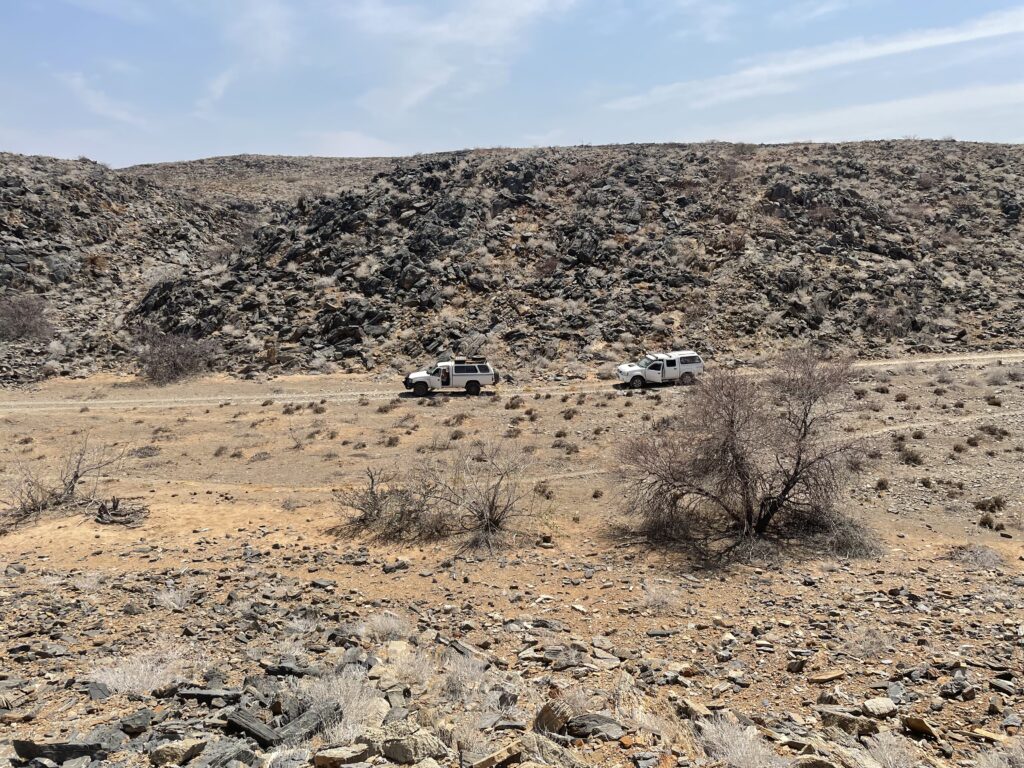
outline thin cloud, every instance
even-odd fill
[[[539,20],[570,8],[577,0],[461,0],[449,13],[428,13],[420,6],[399,6],[392,2],[364,0],[341,8],[340,13],[344,21],[353,24],[363,32],[393,45],[398,49],[395,59],[399,62],[389,84],[369,90],[359,102],[374,112],[403,112],[414,108],[444,89],[456,89],[462,96],[478,92],[489,82],[500,79],[506,70],[510,51],[520,42],[525,32]]]
[[[818,47],[794,50],[766,58],[730,74],[703,80],[683,81],[655,87],[640,94],[610,101],[605,106],[614,110],[637,110],[672,101],[681,101],[693,107],[703,107],[765,94],[794,90],[797,86],[793,78],[842,66],[932,49],[1024,33],[1024,6],[1010,10],[986,15],[957,26],[923,30],[877,40],[852,39]]]
[[[782,26],[798,26],[810,23],[844,10],[850,6],[849,0],[805,0],[780,9],[773,14],[771,19],[774,24]]]
[[[85,75],[80,72],[71,72],[58,75],[58,79],[66,85],[77,99],[92,113],[103,118],[139,127],[145,127],[147,123],[145,119],[140,116],[129,106],[117,101],[98,88],[90,84]]]
[[[316,132],[309,134],[313,140],[313,154],[325,156],[348,157],[380,157],[401,155],[406,153],[400,146],[384,140],[358,131],[345,130],[340,131]]]
[[[978,127],[987,124],[1004,124],[1008,133],[1024,122],[1024,81],[1004,84],[973,86],[942,91],[900,99],[876,102],[766,119],[735,126],[715,133],[723,139],[766,142],[815,141],[847,141],[890,138],[908,135],[939,136],[953,135],[963,138],[985,138],[978,134]],[[987,132],[988,140],[1014,141],[1013,133],[996,138]],[[984,114],[988,119],[978,120]]]
[[[207,82],[204,93],[197,101],[195,107],[196,114],[201,117],[207,117],[212,110],[221,102],[231,84],[236,80],[237,74],[232,67],[216,75]]]
[[[227,38],[239,53],[252,63],[263,66],[277,67],[286,62],[295,45],[294,18],[293,10],[279,0],[241,0],[227,5],[230,15],[226,30]]]
[[[144,0],[65,0],[66,3],[87,11],[133,23],[144,23],[152,20],[152,10]]]
[[[230,87],[246,75],[255,72],[280,69],[288,62],[296,46],[295,19],[293,10],[278,0],[237,0],[215,7],[228,13],[223,23],[223,35],[228,47],[228,57],[233,61],[230,65],[208,79],[194,105],[195,115],[208,119]]]
[[[654,18],[663,20],[677,16],[683,16],[686,25],[679,32],[684,35],[690,35],[695,31],[707,42],[719,42],[727,38],[727,29],[729,21],[739,13],[735,3],[718,0],[672,0],[674,1],[661,4]]]

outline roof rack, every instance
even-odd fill
[[[459,364],[469,364],[482,363],[486,362],[486,357],[482,356],[473,356],[469,357],[454,358],[454,363]]]

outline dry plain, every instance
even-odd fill
[[[121,456],[89,490],[150,509],[138,527],[96,524],[93,510],[43,519],[0,538],[0,601],[5,605],[0,656],[0,742],[74,743],[115,730],[103,753],[111,765],[149,764],[159,744],[198,738],[206,748],[190,764],[217,765],[215,751],[238,747],[226,716],[240,695],[271,719],[275,692],[362,652],[383,659],[369,673],[378,690],[398,679],[406,718],[425,726],[448,750],[415,757],[470,765],[512,742],[552,698],[571,703],[576,715],[601,714],[622,729],[571,738],[549,763],[611,765],[736,764],[739,760],[690,728],[710,711],[721,714],[762,758],[868,766],[886,750],[933,764],[957,764],[996,748],[1020,728],[1024,631],[1021,476],[1024,465],[1024,354],[1009,352],[860,362],[844,422],[845,433],[872,441],[871,457],[853,476],[841,507],[866,525],[883,550],[862,559],[788,546],[747,563],[701,563],[684,552],[658,549],[630,533],[616,472],[621,441],[673,414],[694,389],[683,386],[629,393],[596,378],[505,384],[482,396],[406,397],[397,376],[312,375],[244,381],[218,376],[157,388],[115,375],[56,381],[0,393],[0,480],[9,484],[27,465],[46,473],[80,443]],[[405,469],[479,442],[499,443],[531,459],[523,481],[539,503],[506,548],[494,553],[463,551],[453,544],[402,545],[352,533],[335,495],[362,482],[368,467]],[[91,689],[90,682],[133,660],[167,666],[177,688],[143,694]],[[266,766],[308,758],[326,745],[323,734],[262,747]],[[228,691],[219,703],[181,695],[188,685]],[[893,709],[869,715],[864,703],[884,697]],[[144,710],[146,725],[135,733],[123,720]],[[879,730],[899,737],[886,748],[871,740]]]

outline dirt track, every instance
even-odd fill
[[[113,384],[109,392],[97,397],[39,398],[23,398],[23,390],[0,392],[0,412],[73,410],[85,407],[92,409],[175,408],[209,405],[218,406],[229,401],[232,405],[257,404],[270,397],[277,403],[301,403],[312,399],[339,403],[410,396],[401,387],[396,374],[394,381],[367,388],[368,379],[364,376],[325,375],[320,377],[303,375],[257,382],[235,380],[224,377],[213,377],[189,384],[171,386],[158,391],[175,393],[186,387],[209,390],[210,394],[187,396],[174,393],[164,397],[149,396],[136,398],[110,397],[113,391],[123,389],[154,390],[127,380],[107,376],[80,382],[60,381],[42,384],[36,391],[41,395],[54,389],[77,389],[94,381]],[[853,366],[858,369],[881,369],[939,365],[982,365],[996,361],[1014,362],[1024,360],[1024,351],[1007,351],[996,353],[963,354],[940,356],[909,356],[879,360],[857,361]],[[495,390],[502,395],[520,395],[604,392],[612,386],[614,382],[580,379],[553,384],[544,382],[536,385],[499,385]],[[446,394],[458,398],[466,397],[461,391]],[[248,389],[258,389],[257,393],[247,393]]]

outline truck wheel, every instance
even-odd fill
[[[427,396],[429,389],[427,383],[422,381],[414,383],[413,392],[416,397],[423,397]]]
[[[468,395],[474,396],[479,395],[481,390],[480,383],[476,381],[469,381],[466,385],[466,391]]]
[[[640,389],[644,387],[645,383],[645,379],[640,376],[634,376],[630,381],[630,387],[634,389]]]
[[[691,372],[686,372],[681,375],[680,382],[686,385],[693,385],[696,381],[694,374]]]

